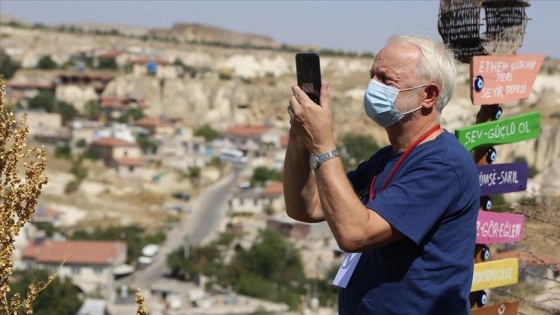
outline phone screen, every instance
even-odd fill
[[[297,83],[300,88],[308,95],[313,102],[319,104],[319,98],[321,86],[321,73],[320,66],[319,55],[315,53],[297,53],[296,56],[296,61]]]

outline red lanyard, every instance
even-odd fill
[[[409,147],[403,154],[392,169],[390,173],[379,191],[379,193],[384,190],[397,170],[412,150],[420,143],[433,133],[437,131],[441,128],[439,124],[428,131],[419,138],[413,143]],[[376,181],[379,172],[377,172],[374,177],[370,185],[369,198],[371,201],[374,197],[373,192],[374,185]],[[386,164],[389,159],[387,159],[385,163]],[[390,152],[389,157],[390,159],[391,154]]]

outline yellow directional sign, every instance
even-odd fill
[[[504,286],[517,283],[518,279],[518,262],[517,258],[508,258],[506,259],[477,263],[474,266],[473,282],[472,283],[471,291],[477,291],[485,289]]]

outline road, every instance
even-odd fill
[[[166,265],[167,255],[180,246],[184,246],[187,240],[192,245],[198,245],[203,244],[217,236],[221,224],[226,216],[228,208],[228,202],[235,186],[235,180],[239,171],[234,171],[206,189],[195,199],[189,202],[190,214],[183,218],[182,222],[167,233],[166,241],[161,246],[160,251],[153,263],[143,269],[138,270],[131,275],[115,281],[114,286],[118,288],[123,285],[127,285],[134,288],[145,288],[158,279],[165,276],[169,271]]]

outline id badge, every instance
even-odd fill
[[[337,286],[345,289],[353,273],[362,254],[363,253],[347,253],[332,283]]]

